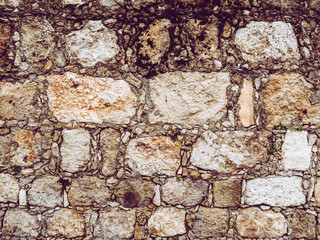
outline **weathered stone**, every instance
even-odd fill
[[[62,206],[63,202],[63,187],[60,181],[60,177],[51,176],[47,176],[45,177],[37,178],[37,179],[33,181],[32,185],[28,192],[28,202],[30,205],[34,205],[54,208],[54,207],[58,206]]]
[[[310,9],[311,8],[319,12],[320,12],[320,1],[318,0],[311,0],[307,1],[309,2]]]
[[[175,142],[169,137],[161,136],[156,137],[151,137],[134,139],[130,141],[126,150],[125,156],[125,160],[129,167],[136,173],[143,175],[147,175],[162,174],[170,176],[174,176],[180,164],[180,158],[179,154],[180,148],[179,144]]]
[[[63,208],[58,211],[56,211],[53,215],[53,217],[48,218],[47,222],[47,232],[49,236],[53,236],[57,237],[62,236],[68,238],[73,238],[83,236],[85,235],[85,221],[83,215],[79,214],[76,210],[73,209]]]
[[[154,185],[152,181],[143,180],[140,178],[129,178],[120,182],[116,188],[114,193],[116,197],[117,202],[118,202],[123,206],[127,208],[140,207],[147,207],[152,201],[154,193]]]
[[[299,3],[302,1],[298,0],[283,0],[279,1],[267,0],[263,0],[263,2],[268,3],[266,4],[273,6],[271,7],[276,7],[284,9],[294,9],[299,7]]]
[[[304,204],[306,200],[305,196],[302,191],[302,179],[299,177],[287,177],[271,176],[273,177],[262,178],[258,178],[247,181],[246,185],[246,189],[244,195],[245,202],[250,205],[267,204],[273,206],[293,206],[297,205]]]
[[[176,72],[169,72],[164,74],[160,74],[151,79],[150,80],[150,91],[151,99],[156,109],[149,115],[149,120],[152,124],[160,121],[174,123],[200,123],[216,121],[226,114],[227,96],[226,92],[227,88],[230,84],[229,74],[225,72],[215,73],[185,72]]]
[[[19,6],[19,5],[21,1],[22,0],[1,0],[0,2],[0,6],[16,7]]]
[[[82,177],[72,180],[71,186],[68,195],[68,199],[72,207],[73,206],[101,206],[109,200],[111,196],[111,192],[106,185],[105,180],[97,177],[91,176],[82,176]]]
[[[134,233],[135,219],[136,210],[131,210],[127,211],[120,209],[106,209],[108,210],[101,211],[99,216],[98,223],[94,229],[94,236],[98,239],[112,239],[119,240],[125,238],[131,238]]]
[[[215,181],[213,186],[214,198],[214,206],[217,207],[230,207],[239,206],[240,204],[241,193],[242,185],[242,181],[240,180],[230,181],[232,180],[225,180],[223,181]]]
[[[84,122],[90,122],[101,123],[104,121],[116,124],[128,124],[136,112],[135,107],[138,98],[132,93],[130,87],[125,81],[121,80],[116,81],[110,78],[96,78],[88,76],[83,76],[69,72],[62,75],[52,75],[48,77],[49,85],[48,91],[49,103],[49,107],[59,121],[65,122],[69,122],[73,120]]]
[[[61,148],[61,154],[62,158],[61,165],[61,169],[65,171],[72,172],[76,172],[85,169],[90,159],[90,136],[89,132],[84,129],[78,128],[80,129],[75,129],[69,130],[65,129],[62,131],[63,141]]]
[[[30,118],[34,114],[36,110],[34,104],[34,96],[36,92],[37,88],[37,84],[32,82],[22,84],[20,83],[10,83],[0,82],[0,117],[10,119],[19,119]]]
[[[209,170],[214,170],[220,172],[232,172],[237,169],[248,168],[252,167],[259,163],[264,163],[267,159],[269,144],[268,137],[270,137],[271,133],[266,131],[250,132],[235,131],[225,132],[218,132],[214,133],[211,131],[206,131],[199,137],[194,145],[190,160],[191,164],[197,167]]]
[[[245,28],[239,29],[236,33],[235,39],[235,43],[242,53],[242,57],[247,61],[254,63],[272,60],[286,61],[294,59],[300,59],[300,57],[297,40],[293,30],[291,24],[282,22],[250,22]]]
[[[203,238],[214,237],[221,237],[227,232],[228,228],[229,214],[227,209],[217,208],[210,208],[200,207],[198,211],[195,216],[187,215],[187,224],[195,237]]]
[[[167,203],[173,205],[178,205],[178,204],[186,206],[193,206],[199,204],[204,198],[208,192],[208,185],[205,181],[201,180],[193,181],[190,179],[184,179],[178,180],[175,178],[169,178],[166,183],[162,187],[162,200]]]
[[[148,221],[148,226],[149,234],[164,237],[168,237],[186,233],[185,218],[185,210],[172,207],[166,208],[160,207],[152,214]]]
[[[19,187],[18,182],[16,178],[8,174],[0,173],[0,202],[18,202]]]
[[[145,64],[148,63],[155,64],[159,63],[164,54],[167,52],[170,46],[170,41],[169,28],[171,24],[170,20],[166,19],[162,19],[160,20],[156,20],[150,24],[148,29],[139,36],[139,40],[137,44],[139,48],[139,53],[141,61]]]
[[[20,32],[21,46],[23,51],[22,52],[26,58],[28,62],[34,63],[47,58],[53,51],[55,46],[54,35],[54,29],[46,19],[38,17],[24,17],[21,25]]]
[[[265,111],[267,115],[265,125],[270,128],[281,123],[288,126],[294,119],[301,120],[305,124],[309,124],[319,126],[320,124],[320,118],[319,114],[320,108],[320,104],[311,105],[309,100],[313,89],[313,85],[307,82],[302,76],[297,73],[292,73],[288,74],[274,74],[270,75],[270,80],[266,88],[261,92],[264,97]]]
[[[69,55],[71,61],[76,63],[78,62],[86,67],[93,67],[96,63],[100,62],[105,63],[109,60],[115,57],[119,53],[120,48],[117,44],[118,39],[114,31],[109,29],[103,25],[101,21],[97,21],[89,20],[83,29],[69,33],[66,37],[66,48]]]
[[[236,227],[241,236],[247,238],[279,238],[283,236],[283,235],[287,233],[287,223],[285,217],[280,213],[275,213],[274,211],[270,210],[263,211],[258,208],[254,207],[249,207],[251,208],[240,209],[239,214],[236,221]]]
[[[292,232],[290,236],[291,238],[296,239],[304,238],[311,239],[315,239],[316,235],[315,231],[316,229],[316,217],[312,214],[307,213],[306,211],[297,209],[292,218],[291,224]]]
[[[117,163],[118,163],[116,158],[119,151],[120,139],[120,133],[112,128],[108,128],[101,131],[100,138],[101,147],[103,163],[102,170],[101,170],[104,175],[108,176],[113,175],[116,171]]]
[[[132,2],[131,0],[132,4],[135,8],[139,8],[145,6],[149,4],[154,3],[157,1],[155,0],[132,0]]]
[[[80,5],[88,2],[90,0],[62,0],[65,5]]]
[[[294,131],[288,130],[285,136],[285,138],[284,142],[282,146],[282,159],[283,165],[285,170],[291,170],[289,169],[298,170],[306,170],[309,168],[311,161],[312,152],[311,151],[312,147],[308,142],[308,133],[305,131]]]
[[[241,92],[238,103],[240,106],[239,112],[239,116],[241,124],[245,127],[250,127],[248,126],[254,125],[254,117],[253,98],[253,85],[252,81],[247,81],[249,80],[244,79],[243,86],[241,90]]]
[[[0,23],[0,67],[6,64],[7,48],[7,44],[10,38],[11,34],[11,28],[9,24]],[[0,6],[2,2],[0,0]]]
[[[17,209],[11,209],[6,212],[3,222],[3,225],[2,232],[7,235],[11,235],[21,237],[31,237],[35,238],[39,236],[40,225],[39,224],[37,220],[36,216],[31,215],[23,210]]]
[[[119,8],[120,7],[125,4],[125,0],[99,0],[99,2],[102,6],[107,7],[107,9],[111,10],[115,10]]]
[[[317,182],[314,187],[314,195],[317,207],[318,206],[320,206],[320,177],[319,179],[318,177]]]

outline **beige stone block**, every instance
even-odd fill
[[[240,204],[241,193],[242,185],[242,181],[240,180],[233,181],[229,180],[224,180],[226,181],[215,181],[213,186],[214,198],[214,206],[217,207],[232,207],[239,206]]]
[[[250,127],[248,126],[254,125],[254,117],[253,98],[253,85],[252,81],[247,81],[249,80],[244,79],[243,86],[241,90],[241,92],[238,103],[240,106],[239,112],[239,116],[241,124],[245,127]]]

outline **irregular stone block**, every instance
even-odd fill
[[[19,6],[19,5],[21,1],[22,0],[1,0],[0,2],[0,6],[16,7]]]
[[[252,132],[233,131],[227,132],[218,132],[214,133],[211,131],[206,131],[199,137],[193,146],[190,162],[192,165],[203,169],[212,170],[225,173],[229,173],[241,168],[250,168],[259,163],[263,163],[267,160],[269,145],[268,139],[271,135],[271,133],[266,131]]]
[[[13,202],[17,203],[18,201],[19,187],[18,182],[16,178],[8,174],[0,173],[0,202]]]
[[[262,178],[258,178],[247,181],[245,190],[244,197],[246,204],[251,205],[265,204],[273,206],[295,206],[303,204],[306,202],[306,198],[302,190],[302,179],[299,177],[285,177],[271,176],[273,177]]]
[[[111,30],[104,26],[100,20],[98,21],[91,20],[80,30],[74,31],[70,33],[66,36],[66,49],[69,55],[71,61],[75,63],[79,62],[81,64],[86,67],[93,67],[96,63],[100,62],[105,63],[109,60],[115,57],[119,53],[120,48],[117,44],[118,37],[113,30]]]
[[[164,237],[168,237],[186,233],[185,218],[185,210],[172,207],[166,208],[160,207],[152,214],[148,221],[148,226],[149,234]]]
[[[245,127],[250,127],[248,126],[254,125],[254,117],[253,98],[253,85],[252,81],[247,81],[249,80],[244,79],[243,86],[241,90],[241,92],[238,103],[240,106],[239,112],[239,116],[241,124]]]
[[[320,206],[320,177],[319,179],[318,177],[317,182],[314,187],[314,195],[317,207],[318,206]]]
[[[94,236],[98,239],[118,239],[129,238],[133,237],[134,231],[135,222],[136,218],[135,219],[136,210],[131,210],[127,211],[120,209],[108,209],[100,212],[98,223],[94,229]]]
[[[18,119],[18,120],[26,118],[31,118],[36,111],[34,104],[34,96],[36,92],[37,88],[37,84],[32,82],[22,84],[20,83],[10,83],[0,82],[0,117],[10,119]]]
[[[304,238],[309,239],[315,239],[316,235],[316,216],[307,212],[303,210],[297,209],[292,218],[291,224],[292,232],[290,236],[291,238],[296,239]]]
[[[149,116],[150,123],[163,122],[187,124],[185,123],[196,124],[207,122],[213,122],[218,120],[227,113],[227,94],[226,92],[227,88],[230,84],[229,74],[225,72],[215,73],[185,72],[181,72],[177,71],[160,74],[149,80],[151,99],[155,107],[154,111]]]
[[[87,76],[83,76],[69,72],[62,75],[52,75],[48,77],[49,85],[48,91],[49,103],[49,107],[58,120],[64,122],[69,122],[73,120],[84,122],[96,122],[94,123],[110,122],[116,124],[128,124],[131,118],[135,115],[136,109],[137,98],[131,91],[130,87],[125,81],[121,80],[116,81],[110,78],[98,78]]]
[[[243,59],[252,63],[265,61],[272,60],[285,61],[295,59],[300,59],[300,57],[297,40],[294,32],[292,28],[291,24],[282,22],[250,22],[245,28],[241,28],[236,32],[235,41],[236,46],[240,49]]]
[[[170,176],[174,176],[180,165],[180,156],[179,154],[180,150],[180,146],[169,137],[161,136],[156,137],[151,137],[134,139],[130,141],[126,150],[125,157],[125,161],[128,165],[133,171],[135,173],[142,175],[147,175],[149,176],[157,174],[162,174]]]
[[[242,182],[241,180],[229,181],[231,180],[226,180],[224,181],[215,181],[213,186],[214,198],[214,206],[217,207],[230,207],[239,206],[240,204],[241,192],[242,186]]]
[[[200,207],[198,211],[195,215],[187,214],[187,225],[189,226],[190,230],[194,235],[194,236],[198,238],[219,237],[225,235],[228,229],[229,214],[227,209],[217,208],[210,208]]]
[[[31,205],[41,206],[53,208],[57,206],[62,206],[63,202],[63,187],[59,180],[61,179],[59,177],[51,176],[46,176],[44,177],[38,178],[33,181],[31,187],[28,192],[28,203]]]
[[[63,208],[53,213],[53,217],[48,218],[46,223],[47,225],[47,232],[49,236],[53,236],[58,237],[62,236],[67,238],[71,238],[80,237],[85,235],[85,221],[84,217],[75,210],[73,209]]]
[[[7,50],[7,45],[11,35],[11,28],[9,24],[0,23],[0,67],[6,64]],[[0,5],[4,4],[3,3],[1,0]]]
[[[285,136],[285,138],[284,142],[282,146],[282,159],[283,165],[285,170],[291,170],[289,169],[298,170],[307,170],[310,166],[312,153],[311,151],[312,147],[308,142],[308,138],[307,140],[308,135],[307,131],[294,131],[288,130]]]
[[[201,180],[193,181],[190,179],[184,179],[178,180],[175,178],[169,178],[166,183],[162,187],[162,200],[167,203],[172,205],[176,205],[193,206],[199,204],[204,198],[208,192],[208,185],[205,181]]]
[[[90,176],[83,176],[78,178],[73,179],[68,194],[68,199],[72,207],[73,206],[101,206],[109,200],[111,196],[111,192],[107,186],[104,179],[99,179],[98,177]]]
[[[25,211],[24,210],[16,209],[11,209],[6,212],[3,222],[3,225],[2,232],[7,235],[11,235],[19,237],[36,238],[39,236],[40,228],[40,226],[36,216],[31,215]]]
[[[120,182],[115,189],[114,193],[116,197],[117,202],[118,202],[123,206],[127,208],[132,208],[137,207],[141,208],[143,207],[147,207],[152,201],[154,193],[154,185],[152,181],[149,181],[138,178],[128,178],[128,179],[120,181]]]
[[[277,213],[271,210],[263,211],[258,208],[254,207],[249,207],[251,208],[240,209],[239,214],[236,221],[236,227],[241,236],[247,238],[279,238],[286,234],[288,226],[285,217],[281,213]]]

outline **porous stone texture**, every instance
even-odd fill
[[[7,48],[8,42],[10,38],[11,34],[11,26],[8,24],[0,23],[0,67],[7,63],[4,61],[6,60],[7,52]],[[0,6],[2,2],[0,0]]]
[[[250,127],[248,126],[254,125],[254,117],[253,98],[253,85],[252,81],[247,81],[249,80],[244,79],[243,84],[243,88],[242,86],[241,92],[238,103],[240,106],[239,112],[239,116],[241,124],[245,127]]]
[[[5,234],[12,235],[10,236],[26,237],[27,239],[34,238],[38,237],[39,235],[40,225],[36,217],[23,210],[19,209],[11,209],[6,212],[3,222],[3,226],[2,231]]]
[[[1,0],[0,2],[0,6],[4,6],[15,7],[19,6],[19,5],[21,1],[22,0]]]
[[[160,74],[151,79],[150,80],[150,93],[151,99],[155,107],[154,111],[149,116],[150,123],[162,122],[177,123],[200,123],[216,121],[226,114],[227,96],[226,92],[230,82],[229,74],[225,72],[213,73],[187,72],[183,72],[177,71]]]
[[[30,118],[36,111],[34,104],[34,97],[36,93],[37,89],[37,83],[31,82],[25,82],[24,84],[18,83],[10,83],[0,82],[0,117],[10,119],[19,119]]]
[[[53,217],[48,218],[47,223],[46,221],[47,227],[47,231],[49,236],[60,237],[71,238],[80,237],[85,235],[85,221],[84,217],[75,210],[73,209],[63,208],[53,213]]]
[[[68,199],[72,207],[73,206],[101,206],[108,201],[111,197],[111,192],[107,186],[104,179],[100,179],[97,177],[85,176],[81,177],[73,180],[71,184],[70,189],[68,193]]]
[[[28,191],[28,196],[27,200],[30,205],[42,206],[50,208],[53,208],[58,206],[62,206],[63,202],[63,187],[60,181],[60,177],[50,176],[46,176],[44,177],[38,178],[32,182],[31,188]]]
[[[135,174],[146,175],[150,176],[156,174],[162,175],[174,176],[180,164],[179,155],[180,148],[179,144],[175,142],[169,137],[162,136],[152,137],[132,139],[129,143],[125,155],[125,161]]]
[[[111,122],[117,124],[128,124],[130,120],[135,114],[135,107],[137,100],[136,96],[131,91],[130,87],[125,81],[121,80],[116,81],[111,78],[98,78],[87,76],[83,76],[73,73],[68,72],[63,75],[52,75],[48,77],[49,85],[48,91],[49,103],[49,107],[59,121],[65,122],[69,122],[73,120],[84,122],[96,122],[94,123]]]
[[[257,62],[273,60],[284,61],[296,59],[300,59],[300,57],[297,40],[294,32],[292,28],[291,24],[282,22],[251,22],[244,28],[242,28],[237,31],[235,37],[235,44],[240,50],[242,54],[243,59],[249,62],[253,63]]]
[[[299,177],[288,177],[272,176],[265,178],[258,178],[247,181],[246,185],[246,189],[244,193],[244,197],[246,204],[251,205],[265,204],[273,206],[294,206],[306,203],[306,198],[302,190],[302,179]]]
[[[115,57],[119,53],[120,48],[117,44],[117,36],[114,31],[109,29],[103,25],[101,21],[95,21],[91,20],[86,23],[85,27],[80,30],[69,33],[66,37],[66,48],[69,55],[71,61],[75,63],[79,62],[81,64],[86,67],[93,67],[96,63],[101,62],[105,63],[107,61]]]
[[[226,234],[228,228],[229,214],[227,209],[223,208],[212,208],[200,207],[198,211],[194,214],[187,214],[187,224],[191,231],[194,235],[196,237],[206,238],[211,237],[220,237]]]
[[[193,206],[199,204],[204,198],[208,192],[208,185],[205,181],[201,180],[196,180],[194,181],[188,178],[186,179],[169,178],[166,183],[162,187],[162,201],[163,201],[171,205],[176,205]]]
[[[8,174],[0,173],[0,202],[15,202],[15,204],[18,200],[18,196],[19,190],[18,180],[15,177]]]
[[[228,132],[219,132],[205,131],[197,140],[193,146],[190,162],[192,165],[202,169],[213,170],[220,172],[230,173],[240,168],[249,168],[254,166],[259,163],[263,163],[267,158],[269,146],[268,137],[270,137],[271,133],[266,131],[252,132],[232,131]]]
[[[119,240],[125,238],[131,238],[134,233],[135,218],[136,210],[130,210],[128,211],[116,208],[118,209],[109,209],[101,211],[99,215],[98,224],[94,228],[94,236],[98,239],[115,239]]]
[[[50,23],[49,23],[47,19],[39,17],[25,17],[21,25],[20,31],[20,35],[22,52],[27,61],[32,63],[44,60],[52,53],[55,47],[54,34],[54,30]]]
[[[233,181],[229,180],[225,180],[223,181],[215,181],[213,185],[214,199],[214,206],[217,207],[235,207],[240,205],[241,192],[242,186],[242,181],[240,180],[235,180]]]
[[[166,207],[168,208],[160,207],[152,214],[148,221],[148,224],[149,234],[164,237],[168,237],[186,233],[185,218],[185,210],[172,207]]]
[[[297,209],[295,213],[293,215],[291,223],[292,231],[290,237],[296,239],[304,238],[309,239],[315,239],[316,235],[315,229],[316,225],[316,216],[307,212],[303,210]]]
[[[281,213],[277,213],[271,210],[262,211],[258,208],[254,207],[249,207],[251,208],[240,209],[239,214],[236,221],[236,226],[237,230],[242,237],[249,238],[279,238],[286,234],[288,225],[285,218]]]
[[[74,172],[80,171],[86,167],[90,159],[90,136],[89,132],[84,129],[78,128],[80,129],[75,129],[69,130],[65,129],[62,131],[63,141],[61,148],[61,153],[62,159],[61,164],[61,168],[63,171]]]
[[[312,147],[308,142],[308,133],[305,131],[294,131],[288,130],[285,136],[285,138],[284,142],[282,146],[282,159],[283,165],[285,170],[291,170],[289,169],[298,170],[306,170],[309,168],[311,161],[312,152],[311,151]]]
[[[151,203],[154,195],[154,185],[152,181],[144,180],[140,178],[130,178],[123,180],[119,183],[115,189],[114,193],[116,197],[117,202],[119,202],[123,207],[127,208],[131,208],[140,207],[138,208],[146,207]]]

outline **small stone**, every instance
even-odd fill
[[[319,179],[318,177],[317,182],[314,187],[314,195],[317,207],[318,206],[320,206],[320,177]]]
[[[16,178],[8,174],[0,173],[0,202],[12,202],[17,203],[18,201],[19,187],[18,182]]]
[[[89,1],[90,0],[62,0],[65,5],[80,5],[85,3]]]
[[[226,180],[224,181],[215,181],[213,186],[214,198],[214,206],[217,207],[232,207],[239,206],[240,204],[241,193],[242,185],[242,181],[237,180],[235,181]]]
[[[125,4],[125,0],[99,0],[99,3],[103,6],[108,8],[108,10],[115,10],[119,8],[120,6]]]
[[[231,25],[227,22],[225,22],[223,29],[222,35],[224,38],[228,38],[230,37],[232,32],[232,28]]]
[[[263,2],[264,2],[271,5],[271,6],[280,8],[285,9],[294,9],[299,7],[299,3],[302,1],[298,0],[285,0],[279,1],[267,0],[263,0]]]
[[[48,60],[44,68],[46,72],[47,71],[48,71],[52,68],[53,64],[51,60]]]
[[[161,204],[161,196],[160,189],[160,185],[155,185],[155,187],[154,192],[155,192],[153,200],[153,204],[156,206],[160,206]]]
[[[241,124],[245,127],[250,127],[248,126],[254,125],[254,118],[253,99],[253,85],[252,81],[247,81],[249,80],[244,79],[243,86],[241,90],[241,92],[238,103],[240,105],[239,116]]]
[[[27,193],[25,189],[20,189],[19,196],[19,204],[20,206],[24,206],[27,205]]]
[[[291,224],[292,232],[290,236],[291,238],[296,239],[304,238],[311,239],[315,239],[316,235],[315,231],[316,229],[316,217],[312,214],[310,214],[303,210],[297,209],[292,218]]]

